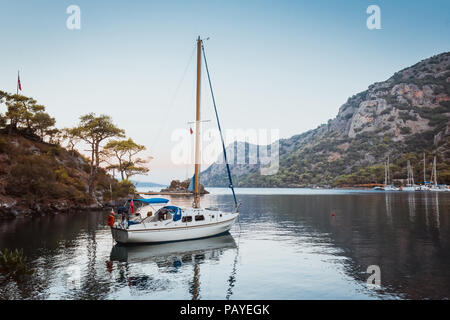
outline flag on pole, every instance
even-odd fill
[[[190,134],[193,134],[193,130],[194,129],[190,128]]]
[[[22,90],[20,79],[20,75],[18,71],[18,90],[22,91]]]

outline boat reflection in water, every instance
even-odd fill
[[[133,246],[117,244],[112,248],[111,255],[111,261],[116,261],[132,263],[148,262],[150,259],[156,262],[160,260],[172,261],[179,261],[180,265],[188,261],[194,261],[197,255],[203,255],[207,259],[216,259],[222,254],[224,249],[236,248],[236,244],[233,237],[229,234],[217,236],[204,239],[192,240],[186,241],[144,245],[133,245]]]
[[[150,264],[155,265],[158,273],[177,273],[185,267],[189,266],[193,267],[192,279],[189,283],[189,293],[193,300],[200,299],[200,265],[205,262],[218,261],[225,252],[230,249],[236,249],[236,256],[238,253],[237,246],[233,237],[229,233],[204,239],[154,244],[127,245],[119,244],[114,245],[111,251],[110,258],[111,262],[119,262],[118,267],[121,274],[125,277],[129,288],[133,287],[139,290],[148,290],[155,286],[155,273],[147,274],[131,275],[130,271],[130,267],[137,266],[142,266]],[[235,281],[236,265],[235,262],[228,281],[228,288],[226,294],[227,299],[231,296]],[[161,289],[170,285],[166,282],[157,281],[160,290]]]

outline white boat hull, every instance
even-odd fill
[[[224,215],[225,220],[219,221],[213,221],[201,224],[185,225],[186,224],[170,227],[164,227],[144,228],[132,228],[126,229],[115,226],[111,228],[112,235],[115,241],[119,243],[154,243],[197,239],[209,237],[228,232],[238,216],[238,212],[237,213]]]
[[[384,189],[384,191],[400,191],[400,189],[396,187],[392,186],[385,186]]]
[[[420,187],[416,186],[404,186],[406,187],[402,187],[402,191],[420,191]]]

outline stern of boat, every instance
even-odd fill
[[[111,227],[111,230],[112,236],[115,241],[119,243],[127,243],[128,241],[128,232],[124,229],[115,227]]]

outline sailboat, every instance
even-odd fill
[[[433,165],[431,176],[432,185],[429,188],[430,191],[449,191],[449,190],[448,186],[444,185],[438,185],[437,180],[437,167],[436,156],[434,156]]]
[[[219,119],[202,39],[198,37],[197,42],[197,66],[196,103],[195,146],[195,172],[192,183],[194,188],[194,198],[192,206],[188,208],[171,205],[164,205],[153,214],[153,211],[147,211],[150,204],[167,204],[168,200],[164,198],[136,200],[138,202],[150,203],[141,207],[137,216],[133,211],[123,215],[124,218],[110,225],[113,238],[117,243],[152,243],[188,240],[210,237],[228,232],[239,215],[239,207],[234,190],[229,165],[227,159],[225,145]],[[215,113],[222,144],[224,158],[234,202],[234,212],[224,212],[216,208],[201,208],[200,203],[200,131],[201,81],[201,74],[202,56],[205,65]],[[129,199],[130,209],[134,210],[134,201]],[[130,213],[134,213],[134,217],[130,219]]]
[[[424,184],[420,186],[420,191],[430,191],[430,182],[427,182],[426,179],[426,162],[425,151],[423,154],[423,166]]]
[[[384,191],[399,191],[400,189],[391,184],[389,185],[390,175],[389,168],[390,166],[389,155],[385,164],[385,176]]]
[[[420,190],[418,186],[414,184],[413,170],[409,159],[407,162],[407,182],[406,186],[402,187],[402,190],[405,191],[416,191]]]

